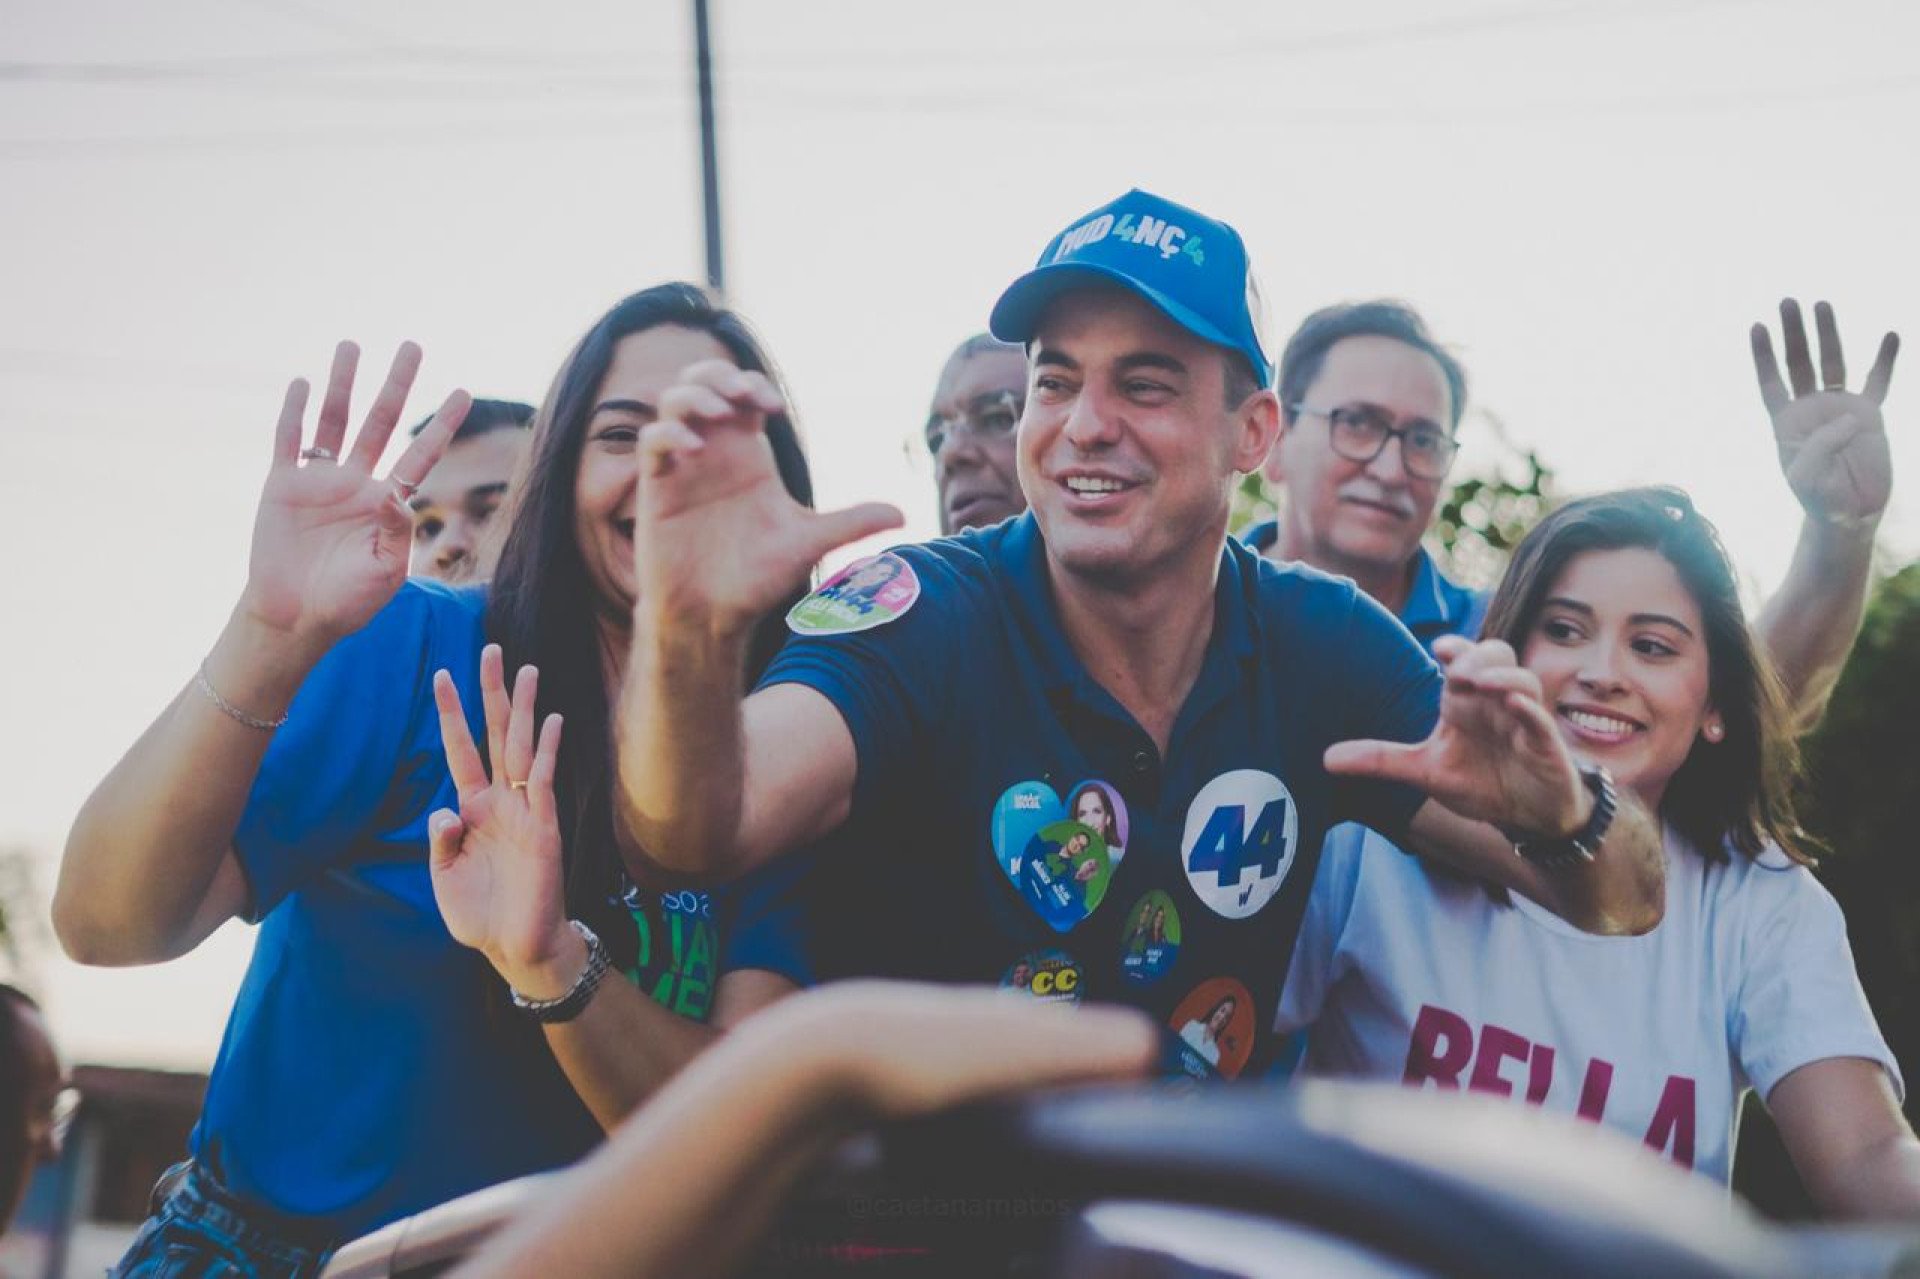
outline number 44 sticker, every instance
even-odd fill
[[[1258,912],[1278,892],[1293,865],[1298,839],[1298,813],[1290,792],[1279,778],[1260,770],[1236,770],[1216,776],[1200,791],[1189,807],[1182,840],[1183,865],[1194,893],[1213,911],[1228,918],[1244,918]]]

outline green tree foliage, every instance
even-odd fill
[[[39,923],[41,906],[34,873],[34,859],[27,849],[20,847],[0,847],[0,975],[19,972],[31,957],[43,930]]]
[[[1443,571],[1452,579],[1480,590],[1495,586],[1515,545],[1555,503],[1554,475],[1534,450],[1509,450],[1517,459],[1521,478],[1509,478],[1507,459],[1502,459],[1484,474],[1465,476],[1455,481],[1437,510],[1432,536]]]
[[[1913,735],[1920,716],[1920,562],[1883,581],[1868,609],[1859,638],[1822,722],[1805,743],[1807,783],[1802,804],[1802,823],[1828,846],[1820,875],[1846,909],[1865,988],[1894,1049],[1908,1070],[1920,1070],[1920,850],[1914,846],[1920,826],[1920,755]]]
[[[1808,771],[1800,800],[1802,824],[1826,846],[1817,874],[1839,902],[1847,918],[1849,938],[1864,990],[1906,1078],[1920,1078],[1920,848],[1915,847],[1920,824],[1920,758],[1913,727],[1920,716],[1920,562],[1884,580],[1867,610],[1862,631],[1820,726],[1803,743]],[[1813,1210],[1772,1125],[1759,1106],[1749,1106],[1741,1129],[1735,1187],[1770,1215],[1789,1218],[1811,1217]],[[1911,1087],[1907,1109],[1910,1120],[1920,1116]]]

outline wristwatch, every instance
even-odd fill
[[[1593,796],[1594,803],[1589,817],[1579,830],[1566,837],[1546,837],[1524,832],[1505,831],[1520,856],[1543,869],[1553,870],[1591,861],[1604,840],[1617,812],[1617,795],[1611,775],[1600,765],[1582,763],[1578,768],[1580,780]]]
[[[588,926],[575,918],[567,922],[586,944],[588,953],[586,966],[568,990],[557,998],[542,1000],[532,999],[509,987],[509,993],[513,1004],[537,1022],[544,1024],[564,1023],[575,1019],[588,1004],[610,967],[610,959],[602,942]]]

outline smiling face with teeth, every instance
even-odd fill
[[[1570,559],[1546,594],[1522,651],[1522,663],[1541,680],[1546,702],[1574,751],[1603,765],[1651,809],[1657,809],[1668,785],[1705,732],[1718,732],[1719,717],[1710,704],[1710,660],[1702,611],[1671,562],[1655,550],[1636,547],[1585,552]]]
[[[1132,290],[1117,286],[1092,285],[1062,294],[1045,311],[1031,342],[1028,397],[1017,443],[1020,481],[1045,540],[1051,562],[1066,574],[1132,590],[1168,573],[1213,574],[1223,545],[1235,479],[1259,466],[1278,428],[1278,407],[1271,392],[1253,391],[1229,404],[1242,380],[1229,377],[1229,362],[1245,358],[1194,336]]]

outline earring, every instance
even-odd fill
[[[1710,743],[1719,743],[1724,735],[1724,726],[1717,721],[1708,724],[1704,727],[1703,734]]]

